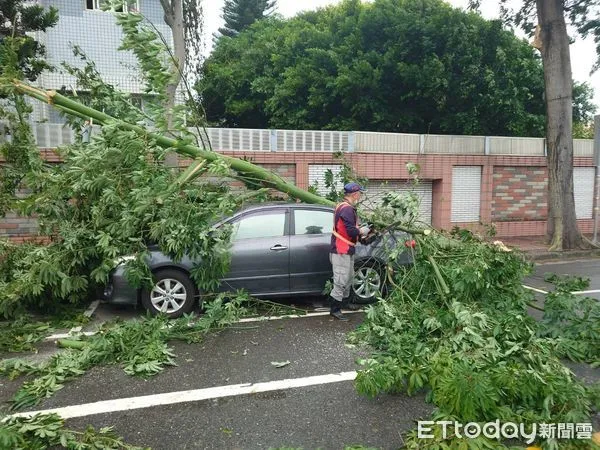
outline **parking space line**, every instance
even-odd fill
[[[24,412],[13,414],[2,419],[2,422],[12,417],[31,417],[37,414],[57,414],[65,419],[137,409],[214,399],[219,398],[252,394],[280,390],[335,383],[355,380],[357,371],[350,371],[337,373],[299,378],[284,379],[258,383],[251,383],[228,385],[199,389],[109,400],[49,409]]]
[[[538,293],[544,294],[548,294],[548,291],[544,291],[544,290],[533,287],[526,285],[521,285],[525,288],[529,290],[531,290]]]
[[[329,309],[325,312],[318,312],[303,314],[297,314],[277,316],[257,317],[243,318],[238,321],[239,323],[254,322],[267,321],[285,319],[295,319],[308,317],[327,316],[330,314]],[[344,311],[344,315],[365,312],[361,310],[356,311]]]
[[[88,310],[84,311],[83,315],[89,318],[91,317],[99,305],[100,301],[98,300],[94,300],[87,309]],[[81,332],[82,328],[82,326],[77,326],[72,328],[69,332],[69,336],[70,335]]]
[[[83,336],[91,336],[96,334],[98,332],[70,332],[68,333],[59,333],[47,336],[44,339],[44,341],[48,341],[78,337]]]
[[[327,316],[330,314],[328,309],[326,312],[318,312],[303,314],[286,315],[278,316],[255,317],[243,318],[237,321],[236,323],[240,323],[257,322],[278,320],[287,319],[296,319],[310,317]],[[91,336],[97,333],[95,332],[80,332],[81,327],[72,328],[69,333],[59,333],[48,336],[44,338],[45,341],[49,341],[69,338],[77,336]],[[345,315],[365,312],[361,310],[356,311],[344,311]],[[79,330],[75,330],[75,328],[79,328]]]
[[[570,292],[571,294],[576,295],[580,295],[593,294],[600,293],[600,289],[593,289],[595,290],[574,291]],[[529,286],[525,285],[521,285],[525,288],[541,294],[547,294],[550,292],[544,290]]]
[[[589,294],[600,293],[600,289],[596,289],[596,290],[575,291],[571,292],[571,293],[576,295]]]

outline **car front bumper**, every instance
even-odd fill
[[[102,297],[104,301],[114,304],[137,304],[139,299],[139,290],[129,284],[124,275],[124,267],[120,265],[112,271],[109,277],[109,281],[105,286]]]

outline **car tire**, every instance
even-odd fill
[[[387,289],[386,288],[385,266],[377,261],[357,261],[354,268],[355,272],[352,288],[351,302],[358,304],[369,304],[377,301],[379,295],[385,295]]]
[[[165,269],[157,271],[153,274],[154,282],[152,289],[143,289],[141,293],[141,302],[145,309],[154,315],[162,313],[171,318],[177,318],[192,311],[196,303],[195,299],[196,289],[193,282],[187,275],[180,271],[172,269]]]

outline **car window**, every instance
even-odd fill
[[[333,213],[329,211],[307,210],[297,209],[294,213],[294,231],[296,235],[309,234],[316,234],[331,233],[333,226]]]
[[[281,236],[285,235],[285,215],[284,211],[273,211],[257,213],[245,216],[233,224],[233,231],[232,235],[234,240],[252,239]]]

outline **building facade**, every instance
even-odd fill
[[[114,86],[124,92],[132,94],[142,102],[143,80],[135,57],[132,53],[119,50],[123,34],[112,11],[102,11],[101,0],[37,0],[44,7],[52,6],[58,9],[59,20],[56,26],[37,34],[37,39],[45,45],[48,62],[55,67],[55,71],[43,73],[36,83],[47,89],[81,91],[75,79],[64,70],[63,63],[76,67],[83,67],[84,63],[80,57],[74,55],[73,50],[76,45],[96,67],[105,82]],[[158,30],[171,46],[172,40],[171,29],[164,23],[164,15],[160,0],[135,0],[123,3],[123,8],[137,11]],[[51,106],[35,102],[32,119],[37,122],[64,123],[64,119]]]

